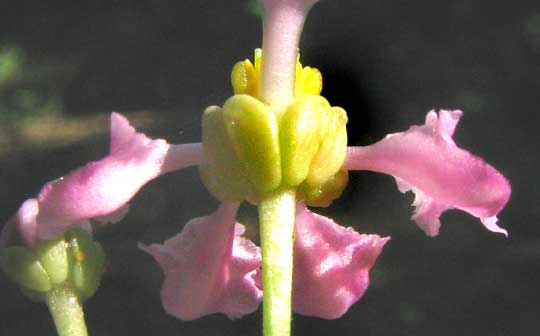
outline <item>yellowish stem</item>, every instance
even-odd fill
[[[288,190],[281,190],[262,201],[258,207],[259,212],[260,230],[263,263],[263,291],[264,295],[263,306],[263,336],[289,336],[291,325],[291,306],[293,263],[293,240],[296,204],[294,191]]]

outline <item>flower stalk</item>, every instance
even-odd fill
[[[293,252],[296,197],[295,190],[290,189],[279,190],[261,201],[258,207],[260,228],[263,278],[263,336],[290,336],[292,307]],[[307,13],[314,1],[308,0],[263,0],[263,55],[259,98],[269,105],[271,111],[280,111],[293,101],[295,91],[296,69],[299,41]]]
[[[293,251],[296,199],[294,190],[280,190],[262,201],[258,207],[262,254],[263,288],[264,297],[263,302],[263,336],[286,336],[290,334],[291,315],[292,311],[291,304],[293,268]]]
[[[74,290],[68,287],[57,288],[48,292],[46,296],[46,302],[52,316],[59,336],[87,336],[88,334],[84,318],[84,314],[80,298]]]

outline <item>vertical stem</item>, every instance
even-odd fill
[[[263,336],[290,336],[292,308],[293,240],[296,201],[294,190],[286,190],[280,189],[265,199],[258,206],[259,214],[263,272]],[[263,51],[259,98],[267,103],[272,111],[279,111],[285,108],[294,98],[294,90],[299,41],[306,16],[310,8],[317,0],[262,0],[264,9],[263,24]]]
[[[271,1],[263,1],[265,13],[263,23],[263,49],[262,70],[260,92],[260,97],[273,108],[278,110],[284,107],[292,101],[294,92],[294,85],[296,73],[296,64],[298,53],[298,46],[301,33],[307,12],[300,1],[269,0]]]
[[[71,288],[65,287],[67,288],[55,288],[48,292],[47,295],[46,301],[52,316],[59,336],[87,336],[88,334],[84,318],[84,314],[80,300],[77,294]]]
[[[263,289],[264,296],[263,303],[263,336],[290,336],[292,285],[293,263],[293,237],[295,217],[295,192],[290,190],[280,190],[263,201],[258,205],[262,253]]]

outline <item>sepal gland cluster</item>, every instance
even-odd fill
[[[18,284],[25,295],[35,301],[44,301],[48,292],[58,288],[70,288],[83,300],[93,296],[98,287],[105,268],[105,256],[101,245],[93,240],[89,233],[77,227],[72,227],[61,239],[53,240],[43,240],[37,243],[36,247],[32,249],[21,246],[12,246],[4,248],[0,251],[0,266],[4,272],[11,280]]]
[[[322,85],[322,76],[317,69],[303,66],[297,61],[294,100],[282,110],[274,110],[259,97],[260,71],[262,59],[262,53],[258,48],[255,52],[254,64],[247,60],[239,62],[232,68],[231,81],[235,94],[224,103],[223,107],[211,106],[204,111],[202,125],[202,137],[206,163],[200,166],[199,170],[203,182],[212,195],[221,201],[239,201],[246,200],[255,204],[279,188],[296,189],[298,201],[303,200],[311,206],[327,206],[341,194],[348,181],[347,171],[340,169],[345,159],[347,146],[347,135],[346,131],[347,115],[341,107],[332,107],[324,97],[320,96]]]

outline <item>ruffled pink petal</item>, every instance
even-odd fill
[[[369,271],[389,238],[382,238],[377,235],[371,235],[359,234],[351,228],[343,228],[330,219],[310,212],[302,202],[297,207],[295,230],[294,255],[293,309],[296,313],[328,319],[340,318],[349,308],[353,304],[362,297],[369,284]]]
[[[163,245],[155,244],[147,246],[140,244],[140,248],[152,255],[162,268],[165,277],[161,293],[162,302],[167,312],[183,320],[191,320],[213,313],[223,313],[232,318],[237,318],[256,310],[262,298],[260,287],[260,277],[261,257],[259,248],[250,241],[239,236],[245,231],[243,226],[234,222],[238,204],[223,204],[213,215],[194,219],[187,223],[181,233],[165,241]]]
[[[427,114],[425,125],[412,127],[405,132],[392,134],[372,145],[364,147],[349,147],[344,168],[350,170],[370,170],[393,175],[397,180],[399,189],[403,192],[411,190],[417,194],[414,203],[416,209],[413,218],[427,235],[434,236],[438,234],[440,225],[439,218],[444,211],[451,208],[461,209],[480,219],[488,230],[507,234],[505,230],[497,226],[497,215],[507,203],[511,193],[510,183],[499,172],[479,158],[456,146],[452,138],[453,133],[462,114],[462,111],[449,111],[443,110],[438,113],[432,111]]]
[[[64,177],[48,183],[43,187],[37,198],[37,206],[32,210],[33,218],[23,205],[20,210],[25,214],[18,217],[22,221],[18,226],[23,228],[22,236],[32,237],[26,242],[32,245],[35,238],[50,239],[59,236],[71,225],[79,222],[83,223],[88,219],[110,215],[117,218],[124,213],[122,209],[126,204],[141,187],[150,180],[162,174],[188,166],[200,163],[202,159],[200,144],[170,145],[163,140],[153,140],[141,133],[137,133],[125,117],[113,112],[111,118],[111,139],[110,154],[101,160],[92,162],[75,170]],[[39,230],[36,236],[28,227],[33,225]]]

